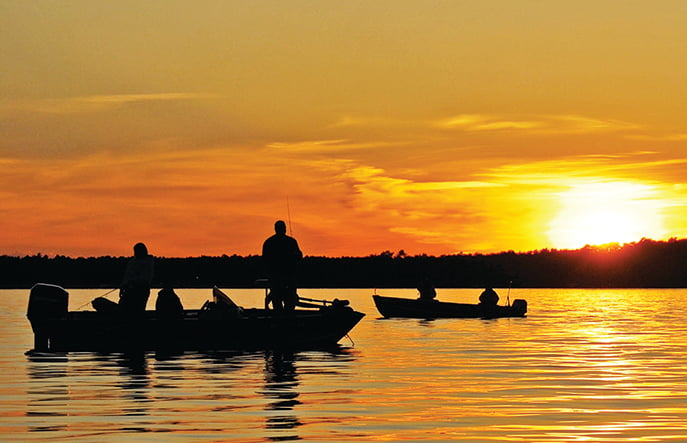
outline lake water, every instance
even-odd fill
[[[191,352],[176,356],[75,353],[30,358],[23,353],[32,347],[33,335],[25,316],[28,290],[0,290],[0,440],[5,441],[227,441],[253,442],[276,441],[510,441],[514,442],[625,441],[687,441],[687,290],[601,290],[511,289],[510,298],[526,298],[529,306],[528,318],[487,320],[471,319],[436,320],[380,319],[372,301],[372,290],[300,290],[302,296],[316,298],[348,298],[354,308],[368,314],[341,344],[340,352],[311,351],[288,354],[265,352],[204,354]],[[226,290],[237,303],[249,307],[262,305],[262,290]],[[475,302],[480,290],[439,289],[438,298],[446,301]],[[212,295],[210,290],[177,290],[187,308],[197,308]],[[75,309],[106,291],[70,290],[70,309]],[[416,290],[378,290],[383,295],[416,297]],[[505,299],[506,289],[497,292]]]

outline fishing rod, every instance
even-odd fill
[[[287,210],[287,216],[289,231],[289,236],[293,236],[292,229],[291,217],[290,213],[290,209],[289,198],[287,194],[286,198]]]
[[[111,293],[115,291],[120,288],[114,288],[105,293],[98,297],[105,297]],[[78,309],[75,310],[79,310],[81,309],[92,302],[94,300],[89,300],[91,301],[88,301],[82,305],[76,308]]]

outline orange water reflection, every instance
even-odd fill
[[[388,430],[375,436],[379,440],[419,440],[429,432],[441,438],[510,441],[615,441],[630,439],[641,441],[671,440],[675,432],[685,438],[686,428],[681,421],[687,413],[683,405],[687,380],[682,364],[685,348],[680,341],[686,327],[679,315],[684,298],[665,291],[568,291],[539,291],[541,299],[526,319],[503,319],[496,321],[438,321],[427,324],[405,320],[380,320],[378,335],[388,334],[392,328],[404,336],[401,345],[376,358],[384,362],[385,379],[400,373],[393,383],[384,382],[367,398],[372,407],[388,417]],[[459,299],[465,292],[456,291],[455,296]]]
[[[352,305],[369,315],[352,332],[355,348],[348,341],[340,353],[306,352],[291,354],[257,353],[191,354],[163,357],[147,354],[142,362],[136,358],[75,353],[49,362],[3,357],[4,372],[25,373],[25,378],[0,374],[6,401],[0,406],[1,418],[13,424],[12,435],[28,438],[134,438],[138,440],[183,439],[254,442],[270,440],[341,441],[508,441],[526,442],[687,441],[687,370],[684,366],[687,298],[686,290],[516,290],[510,296],[528,299],[530,310],[527,318],[488,320],[382,320],[376,313],[368,290],[324,291],[324,296],[350,298]],[[439,299],[473,302],[479,291],[440,289]],[[263,295],[261,291],[230,291],[242,305],[258,305]],[[201,305],[207,295],[202,290],[178,290],[187,306]],[[384,290],[388,295],[408,295],[412,290]],[[303,296],[321,295],[323,291],[303,290]],[[6,342],[22,341],[8,333]]]

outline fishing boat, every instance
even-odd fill
[[[525,317],[527,310],[527,301],[522,299],[515,299],[513,303],[506,306],[501,305],[473,304],[444,302],[433,299],[412,299],[373,295],[374,302],[381,315],[386,318],[416,318],[425,319],[448,318],[490,318],[513,317]]]
[[[332,301],[307,299],[302,299],[297,308],[291,311],[278,311],[256,308],[244,308],[239,306],[217,287],[212,289],[213,300],[205,302],[200,309],[182,309],[178,311],[147,310],[134,315],[126,314],[117,309],[117,304],[101,297],[92,301],[97,310],[68,311],[68,292],[60,286],[40,283],[33,286],[30,292],[27,314],[34,334],[34,351],[45,352],[91,351],[120,352],[134,350],[218,350],[278,348],[299,349],[325,348],[335,346],[365,315],[350,308],[348,301],[336,299]]]

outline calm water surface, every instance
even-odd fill
[[[28,291],[2,290],[0,298],[0,441],[124,441],[325,441],[514,441],[518,442],[621,441],[687,441],[687,379],[685,334],[687,330],[687,290],[565,290],[515,289],[509,297],[528,299],[529,315],[525,319],[381,320],[371,300],[372,290],[300,290],[302,296],[317,298],[348,298],[356,309],[368,314],[336,352],[309,351],[290,354],[267,352],[185,353],[177,356],[80,353],[30,357],[23,353],[32,347],[32,334],[25,316]],[[444,301],[476,302],[479,290],[440,289],[437,296]],[[263,294],[260,290],[226,290],[240,305],[261,306]],[[209,290],[177,290],[187,308],[196,308],[212,296]],[[70,309],[76,309],[104,291],[70,290]],[[379,290],[382,295],[416,297],[415,290]]]

